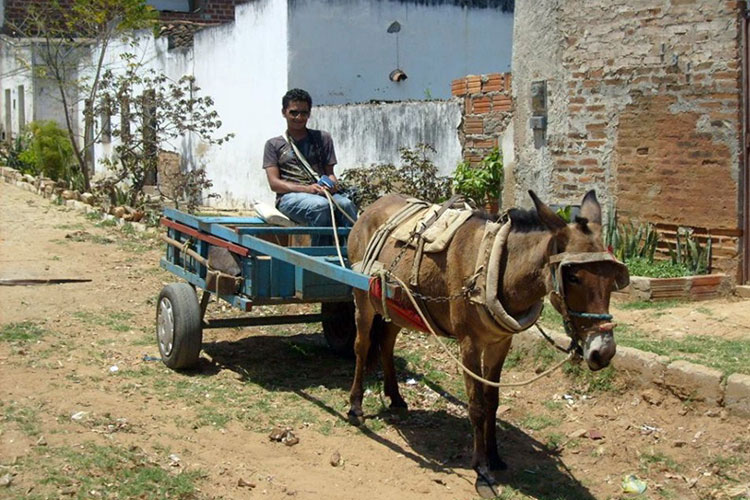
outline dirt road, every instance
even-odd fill
[[[0,498],[141,498],[476,499],[470,462],[471,440],[460,375],[428,338],[414,334],[402,335],[397,348],[400,381],[410,408],[409,414],[390,414],[380,395],[383,383],[371,376],[365,410],[371,417],[364,428],[355,429],[344,421],[353,365],[327,352],[317,325],[207,331],[200,369],[189,373],[173,373],[160,363],[154,337],[155,300],[162,286],[176,279],[157,268],[162,249],[155,239],[126,233],[0,181],[0,279],[80,278],[89,282],[36,286],[0,286]],[[750,422],[651,388],[634,387],[626,377],[608,370],[596,377],[559,372],[541,383],[501,394],[501,451],[510,469],[498,475],[503,498],[576,499],[635,498],[622,490],[623,475],[635,474],[647,488],[639,498],[741,498],[750,483]],[[522,380],[533,375],[546,354],[516,352],[506,370],[506,380]],[[290,446],[268,439],[274,427],[289,428],[299,442]],[[222,306],[212,303],[210,313],[222,314]]]

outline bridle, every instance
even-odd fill
[[[550,272],[552,277],[553,289],[550,295],[550,301],[561,314],[566,333],[571,340],[571,344],[567,351],[575,350],[579,355],[583,355],[583,349],[573,327],[573,318],[580,318],[610,322],[600,325],[600,331],[611,331],[614,326],[611,322],[613,316],[608,313],[596,313],[572,310],[568,305],[563,278],[563,272],[566,267],[585,266],[598,263],[611,263],[615,270],[615,281],[616,289],[621,289],[628,285],[629,281],[628,267],[608,252],[564,252],[550,256],[549,260]]]

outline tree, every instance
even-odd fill
[[[187,137],[196,139],[207,145],[221,145],[234,135],[214,136],[221,124],[217,111],[213,109],[213,99],[209,96],[202,96],[193,76],[184,76],[176,82],[153,70],[143,71],[132,54],[124,54],[127,70],[121,73],[115,73],[110,70],[105,71],[101,83],[101,95],[95,111],[103,116],[119,115],[120,119],[112,121],[110,134],[117,139],[113,157],[102,160],[114,175],[114,179],[108,183],[112,186],[126,180],[129,186],[128,204],[135,207],[139,204],[147,179],[156,175],[157,157],[159,149],[180,149],[173,141]],[[177,202],[186,198],[189,210],[196,203],[203,189],[212,186],[201,165],[182,171],[172,183],[177,188],[175,193],[161,193]]]
[[[9,26],[16,35],[39,40],[33,45],[34,57],[38,57],[42,64],[38,66],[29,61],[29,65],[35,72],[34,76],[51,80],[58,90],[68,136],[78,168],[83,177],[85,190],[91,189],[92,148],[96,140],[94,132],[94,104],[97,99],[108,48],[113,40],[123,37],[134,30],[153,26],[158,13],[143,0],[54,0],[42,3],[29,3],[21,24]],[[82,135],[77,126],[79,106],[83,104],[84,129]],[[97,56],[94,61],[86,62],[94,52]],[[79,74],[80,69],[87,70],[84,77]]]

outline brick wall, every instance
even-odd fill
[[[517,86],[528,86],[532,80],[546,80],[552,103],[545,147],[536,149],[530,140],[517,140],[519,165],[533,165],[537,172],[523,179],[546,179],[550,197],[561,203],[576,203],[585,189],[594,187],[605,202],[614,202],[621,217],[658,224],[667,234],[678,226],[694,227],[699,234],[713,236],[717,266],[733,275],[738,271],[740,226],[740,186],[742,158],[741,73],[741,13],[745,2],[730,0],[571,0],[558,4],[554,2],[517,6],[516,15],[531,20],[543,10],[542,4],[559,5],[558,9],[550,8],[547,15],[554,16],[555,37],[546,47],[538,41],[550,37],[549,31],[533,33],[515,26],[513,71]],[[515,128],[528,128],[528,98],[514,94],[517,108],[523,109]],[[549,61],[529,61],[540,48],[559,51],[553,69],[548,69]]]
[[[462,111],[463,117],[458,132],[464,160],[473,163],[477,163],[493,149],[498,146],[498,138],[504,132],[512,117],[511,78],[511,73],[494,73],[485,75],[471,75],[451,81],[452,96],[463,98],[462,105]]]

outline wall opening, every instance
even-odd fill
[[[24,129],[26,124],[25,109],[25,94],[23,85],[18,85],[18,123],[19,133]]]

